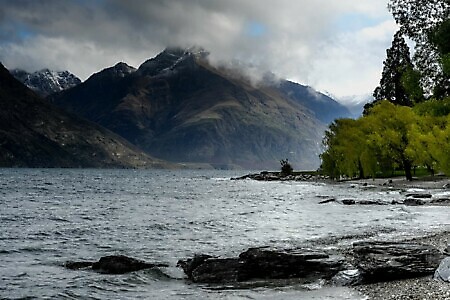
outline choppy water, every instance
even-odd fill
[[[34,169],[0,169],[0,298],[13,299],[53,298],[68,299],[260,299],[354,299],[359,297],[351,289],[327,287],[310,291],[295,283],[282,286],[268,284],[244,289],[232,288],[227,289],[187,283],[182,272],[175,266],[178,259],[190,257],[195,253],[206,253],[227,256],[236,255],[251,246],[274,245],[289,247],[302,246],[306,241],[375,234],[383,236],[394,235],[412,235],[449,226],[448,209],[439,207],[367,206],[344,206],[336,204],[319,205],[320,197],[379,199],[388,201],[405,198],[399,191],[385,191],[365,190],[345,184],[335,185],[289,182],[230,181],[229,178],[243,173],[219,171],[169,171]],[[88,271],[72,271],[61,267],[67,260],[95,260],[108,254],[123,254],[153,262],[168,263],[171,267],[116,276],[99,274]]]

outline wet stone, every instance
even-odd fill
[[[401,243],[372,241],[354,243],[353,248],[356,266],[361,270],[365,282],[374,282],[415,277],[433,274],[442,259],[442,254],[434,246],[411,243]]]
[[[448,258],[443,259],[439,266],[435,272],[434,277],[434,279],[445,282],[450,283],[450,257],[446,257]]]

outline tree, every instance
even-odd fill
[[[364,119],[352,120],[354,119],[338,119],[330,125],[329,129],[326,133],[323,143],[327,150],[321,155],[322,163],[322,170],[332,178],[337,179],[342,176],[363,178],[368,175],[374,176],[376,171],[376,162],[374,159],[375,155],[370,151],[372,150],[368,145],[366,138]]]
[[[283,176],[287,176],[292,174],[293,172],[293,168],[289,162],[288,163],[288,159],[282,160],[284,159],[280,160],[281,168],[281,175]]]
[[[413,106],[413,101],[409,97],[404,85],[405,77],[407,74],[413,70],[413,65],[411,61],[409,48],[404,39],[400,30],[394,36],[391,48],[387,49],[387,57],[385,61],[381,81],[380,79],[380,84],[375,90],[373,95],[376,101],[380,101],[385,99],[396,104],[406,106]]]
[[[416,43],[415,48],[414,61],[416,66],[420,71],[422,76],[421,83],[428,94],[431,94],[435,88],[440,86],[443,81],[442,61],[437,47],[430,40],[433,32],[441,24],[450,18],[450,0],[390,0],[388,6],[401,30],[405,34]]]
[[[407,150],[410,144],[409,134],[412,126],[416,123],[416,117],[411,108],[402,106],[397,106],[387,101],[381,101],[381,103],[375,106],[366,118],[370,126],[369,139],[377,149],[383,158],[392,161],[396,167],[402,168],[405,172],[405,175],[408,180],[412,180],[412,174],[413,160],[410,154]]]
[[[440,56],[440,60],[442,72],[438,78],[437,77],[438,82],[435,86],[433,93],[434,96],[441,99],[450,96],[450,19],[445,21],[437,27],[430,35],[430,39],[433,44],[437,49]]]

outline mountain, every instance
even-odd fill
[[[283,92],[283,94],[309,109],[314,113],[315,117],[326,124],[328,124],[338,118],[346,118],[351,116],[351,112],[347,108],[330,97],[316,91],[310,87],[301,85],[290,81],[283,80],[280,81],[278,89]]]
[[[25,71],[20,69],[16,69],[9,71],[13,76],[32,90],[42,97],[45,97],[51,94],[62,91],[75,86],[81,83],[81,81],[79,78],[67,71],[52,71],[48,69],[45,69],[31,73]]]
[[[119,136],[95,124],[70,115],[58,108],[43,100],[32,91],[13,77],[1,63],[0,66],[0,167],[104,167],[123,168],[146,167],[161,167],[166,166],[163,162],[152,158],[135,147]]]
[[[117,76],[117,68],[129,68],[122,64],[104,70],[91,76],[83,83],[73,88],[54,95],[49,98],[55,104],[101,125],[122,136],[151,155],[175,162],[208,163],[217,168],[232,168],[236,167],[252,169],[279,168],[279,160],[287,157],[296,169],[312,169],[318,167],[322,138],[326,125],[317,118],[328,120],[332,117],[326,110],[326,103],[330,103],[330,111],[336,111],[335,102],[306,87],[287,82],[252,85],[246,77],[224,68],[215,67],[208,63],[206,51],[176,49],[167,49],[155,57],[145,62],[135,71],[126,76]]]
[[[352,118],[357,118],[361,117],[364,109],[364,105],[368,103],[373,102],[374,100],[373,96],[370,94],[364,94],[360,95],[357,95],[344,97],[340,98],[340,102],[345,103],[345,105],[351,113]]]

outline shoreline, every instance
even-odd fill
[[[389,299],[396,300],[408,299],[427,300],[450,300],[450,284],[440,281],[434,280],[432,276],[423,276],[414,278],[390,281],[367,284],[352,287],[368,300],[385,300]],[[442,252],[450,245],[450,228],[439,232],[402,240],[406,242],[414,242],[434,246]]]
[[[358,187],[383,191],[389,190],[396,191],[411,191],[423,193],[435,193],[438,191],[449,192],[444,198],[450,198],[450,177],[437,175],[433,176],[415,177],[410,182],[403,177],[357,179],[334,181],[326,178],[322,178],[309,175],[298,177],[299,175],[286,178],[281,177],[275,172],[262,172],[258,174],[249,174],[236,179],[249,179],[262,181],[313,182],[341,185],[349,185],[349,187]],[[358,285],[348,287],[360,294],[362,300],[385,300],[389,299],[396,300],[411,299],[416,300],[450,300],[450,283],[434,280],[432,275],[427,276],[381,282]],[[407,237],[397,236],[393,236],[387,241],[404,242],[411,242],[421,244],[434,246],[442,253],[447,250],[446,256],[450,256],[450,223],[446,224],[442,224],[442,228],[435,231],[422,233],[421,235]],[[339,245],[340,241],[335,241],[334,245],[345,253],[347,251],[352,251],[351,246],[345,245]],[[449,206],[449,202],[445,202],[443,209]],[[369,237],[361,239],[364,240],[371,239]]]

